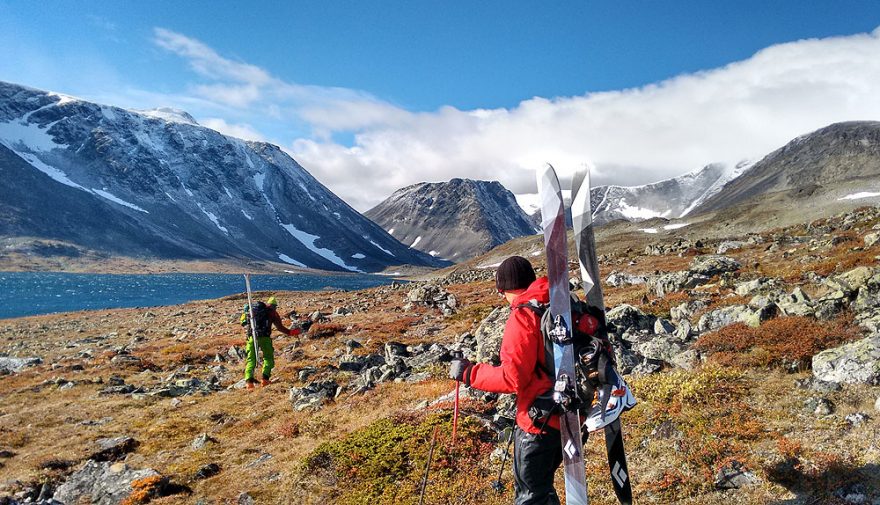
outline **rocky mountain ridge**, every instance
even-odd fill
[[[371,272],[402,264],[438,266],[444,262],[401,244],[332,193],[286,153],[272,144],[240,140],[197,125],[189,114],[169,109],[139,112],[87,102],[66,96],[0,82],[0,172],[5,182],[0,188],[0,235],[10,237],[34,237],[66,241],[86,248],[126,255],[185,259],[238,258],[280,262],[296,267]]]
[[[496,181],[479,181],[455,178],[448,182],[436,183],[421,183],[402,188],[365,214],[399,240],[431,255],[455,261],[465,260],[485,252],[516,237],[533,234],[538,231],[517,203],[513,194]]]

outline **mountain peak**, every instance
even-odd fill
[[[139,110],[133,109],[130,111],[153,118],[160,119],[170,122],[174,122],[198,126],[198,122],[187,112],[179,109],[168,107],[161,107],[147,110]]]
[[[456,178],[449,181],[433,183],[423,182],[402,188],[365,214],[399,240],[413,248],[423,251],[435,256],[457,261],[461,261],[482,253],[514,238],[535,233],[535,227],[516,202],[515,196],[497,181],[484,181],[461,178]]]

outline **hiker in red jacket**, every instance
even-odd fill
[[[505,327],[500,352],[500,367],[484,363],[474,364],[465,359],[454,359],[450,368],[450,378],[462,381],[467,385],[484,391],[517,395],[517,402],[514,459],[515,505],[556,505],[560,502],[553,484],[554,475],[562,461],[561,439],[558,414],[542,419],[531,419],[529,412],[537,397],[551,389],[554,381],[544,372],[545,355],[544,338],[540,329],[540,320],[534,311],[520,306],[532,300],[545,304],[549,302],[549,285],[546,276],[537,280],[533,267],[527,259],[513,255],[502,262],[496,273],[496,288],[511,306],[512,310]]]

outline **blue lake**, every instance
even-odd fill
[[[0,272],[0,319],[59,312],[100,309],[172,305],[194,300],[211,299],[245,292],[244,276],[235,274],[172,274],[138,275],[92,274],[29,272]],[[251,288],[256,291],[314,291],[326,289],[357,290],[391,283],[395,279],[384,276],[356,275],[316,275],[295,274],[291,275],[251,275]]]

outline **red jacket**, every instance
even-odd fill
[[[536,397],[550,388],[553,382],[545,373],[538,368],[538,363],[545,364],[544,338],[540,330],[540,321],[535,312],[527,308],[515,308],[533,299],[541,303],[549,303],[549,287],[547,277],[541,277],[534,282],[511,303],[512,312],[505,326],[500,352],[501,365],[497,367],[484,363],[475,364],[471,371],[471,386],[484,391],[499,393],[515,393],[517,397],[516,423],[523,430],[530,433],[540,433],[540,429],[534,426],[528,415],[528,409]],[[559,430],[559,419],[555,414],[546,425]]]

